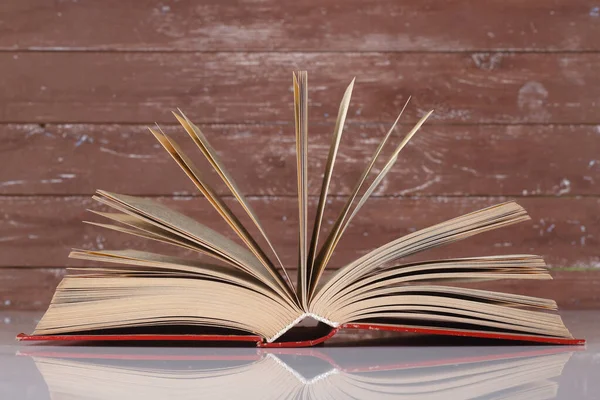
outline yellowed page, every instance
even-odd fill
[[[95,199],[120,211],[141,218],[146,222],[154,224],[172,233],[207,247],[229,261],[236,266],[259,278],[283,296],[293,301],[286,289],[258,260],[251,252],[222,235],[198,222],[161,204],[149,199],[123,195],[102,191],[98,191],[101,197],[95,195]]]
[[[316,213],[307,261],[307,268],[308,286],[312,288],[313,271],[318,244],[319,235],[326,203],[328,191],[338,150],[340,143],[355,80],[353,79],[347,88],[340,104],[333,135],[325,167],[323,180]]]
[[[530,219],[524,209],[514,202],[508,202],[470,213],[412,233],[404,236],[377,248],[335,272],[320,286],[311,302],[316,304],[320,302],[319,298],[333,295],[357,280],[393,261],[424,250],[463,239],[473,235]]]
[[[259,279],[228,265],[219,265],[178,257],[130,249],[123,250],[73,250],[70,255],[71,258],[120,264],[124,264],[130,267],[142,267],[174,272],[194,274],[196,279],[200,278],[217,279],[229,282],[261,293],[270,298],[275,302],[281,305],[289,306],[289,302],[266,285]]]
[[[285,277],[290,290],[294,289],[289,276],[274,247],[268,237],[257,215],[249,203],[243,195],[233,178],[225,168],[216,151],[210,144],[201,130],[194,124],[179,110],[181,114],[173,113],[177,119],[199,148],[214,169],[223,181],[253,222],[267,243]]]
[[[482,274],[486,276],[485,280],[508,279],[552,279],[544,261],[541,257],[533,255],[502,255],[498,256],[477,257],[424,261],[398,265],[392,264],[384,267],[356,281],[330,297],[327,302],[329,307],[336,303],[342,302],[346,303],[363,294],[370,293],[380,287],[403,284],[416,281],[455,282],[460,282],[482,280]],[[532,298],[536,300],[526,304],[531,307],[538,307],[550,309],[556,309],[556,303],[551,300]]]
[[[195,251],[215,257],[221,257],[207,247],[196,242],[191,241],[170,232],[150,223],[144,221],[137,217],[128,214],[101,212],[94,210],[87,210],[100,216],[127,226],[125,227],[118,225],[108,224],[91,221],[83,221],[84,223],[109,229],[162,242],[176,246],[182,247],[186,249]]]
[[[324,244],[315,259],[313,266],[313,278],[311,282],[310,294],[311,298],[318,284],[321,275],[326,265],[324,261],[333,240],[341,226],[353,202],[372,169],[376,161],[395,128],[407,105],[411,98],[409,98],[402,109],[392,126],[388,131],[383,139],[378,146],[367,167],[363,172],[342,210],[338,216]]]
[[[147,276],[137,277],[124,277],[109,274],[101,277],[66,276],[57,289],[50,306],[36,327],[34,334],[42,335],[114,328],[123,328],[139,326],[188,325],[227,327],[253,332],[265,338],[270,338],[299,317],[301,312],[289,305],[279,303],[260,292],[227,282],[218,280]]]
[[[308,192],[307,166],[308,116],[308,100],[307,77],[306,71],[299,71],[293,75],[294,79],[294,101],[296,132],[296,145],[298,189],[299,223],[299,256],[298,269],[297,290],[298,296],[302,305],[306,309],[308,305],[307,246],[307,214]]]
[[[396,162],[400,152],[406,145],[427,119],[431,115],[433,111],[430,111],[415,125],[398,146],[383,168],[363,195],[348,218],[343,224],[332,247],[332,251],[334,250],[341,237],[351,221],[365,203],[376,188]]]
[[[183,170],[216,210],[246,245],[258,260],[278,283],[283,289],[287,291],[290,297],[294,297],[294,293],[290,286],[284,282],[274,266],[257,243],[239,220],[211,186],[203,179],[199,170],[189,158],[183,152],[180,146],[171,138],[162,132],[158,132],[152,129],[149,129],[162,145]]]
[[[318,257],[317,264],[318,265],[314,280],[311,286],[311,296],[318,284],[320,276],[331,258],[335,249],[348,225],[376,188],[396,162],[400,152],[428,118],[433,111],[430,111],[424,116],[417,123],[409,132],[397,147],[386,164],[363,195],[348,218],[346,218],[353,202],[365,181],[367,176],[374,164],[383,146],[381,145],[373,158],[371,163],[365,172],[346,204],[334,226]],[[398,120],[398,118],[390,130],[391,133]]]

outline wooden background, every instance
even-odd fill
[[[199,1],[115,0],[93,1],[4,0],[0,6],[0,267],[0,309],[44,309],[66,266],[78,263],[65,257],[71,247],[116,249],[128,246],[157,250],[156,246],[82,224],[96,188],[157,198],[216,227],[224,226],[144,127],[157,121],[192,150],[192,145],[169,112],[178,106],[201,125],[252,202],[288,266],[295,264],[297,220],[291,70],[308,69],[310,88],[310,186],[313,207],[336,111],[346,85],[356,75],[357,82],[336,170],[326,227],[378,142],[409,95],[414,96],[396,138],[429,109],[436,113],[403,153],[403,157],[350,228],[333,260],[337,266],[397,236],[506,199],[515,199],[529,210],[532,221],[437,250],[427,257],[525,253],[543,254],[557,279],[543,284],[500,282],[490,287],[555,298],[565,308],[594,308],[600,306],[600,78],[600,4],[592,1],[510,0],[473,1],[375,0],[297,0]]]

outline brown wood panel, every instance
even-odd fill
[[[349,121],[393,121],[409,95],[414,96],[404,121],[412,121],[430,109],[436,110],[430,122],[461,123],[600,123],[597,101],[600,96],[600,82],[597,78],[600,61],[599,53],[555,54],[495,54],[485,61],[476,54],[317,53],[27,53],[0,53],[0,122],[124,122],[131,123],[174,122],[169,110],[180,106],[198,123],[291,121],[291,70],[300,68],[310,70],[310,118],[312,122],[333,121],[344,89],[354,75],[358,78],[349,115]]]
[[[468,286],[482,289],[527,295],[545,298],[551,298],[557,301],[560,309],[597,309],[600,305],[600,271],[587,270],[583,271],[552,271],[553,280],[540,282],[511,280],[492,282]],[[56,268],[2,268],[0,276],[0,310],[45,310],[51,299],[56,287],[67,270]]]
[[[42,269],[30,268],[2,268],[0,271],[0,310],[44,310],[46,309],[59,282],[65,274],[66,269],[62,268],[46,268]]]
[[[381,185],[375,196],[398,195],[600,195],[600,145],[598,137],[599,126],[535,125],[502,125],[468,126],[433,125],[424,127],[402,154],[402,158]],[[0,156],[2,163],[0,170],[0,194],[92,194],[97,188],[138,195],[168,195],[197,193],[191,183],[143,125],[49,125],[44,127],[31,125],[0,125]],[[239,182],[243,192],[249,195],[277,195],[292,196],[296,194],[294,135],[292,125],[213,125],[202,127]],[[344,195],[349,193],[388,126],[384,124],[349,124],[345,131],[330,193]],[[332,125],[315,124],[311,129],[309,187],[313,195],[318,195],[323,166],[329,146]],[[211,170],[181,127],[165,125],[164,130],[173,134],[207,171]],[[396,142],[409,127],[403,126],[397,129]],[[221,181],[214,173],[212,181],[216,184]],[[220,185],[220,193],[227,193],[227,189]],[[24,160],[36,160],[25,165]]]
[[[598,3],[588,0],[550,1],[544,0],[504,0],[482,1],[454,0],[441,1],[427,0],[345,0],[301,0],[282,2],[276,0],[248,1],[184,1],[140,0],[133,2],[113,0],[94,1],[88,0],[51,2],[40,0],[11,0],[0,4],[0,49],[101,50],[219,51],[230,50],[263,51],[450,51],[493,49],[516,50],[599,50],[597,37],[600,33]]]
[[[100,248],[119,249],[128,247],[159,251],[172,251],[167,246],[112,232],[82,223],[82,219],[96,219],[85,209],[97,207],[88,197],[0,197],[0,207],[3,217],[0,221],[0,266],[59,267],[78,264],[78,260],[70,260],[66,257],[70,248]],[[600,199],[587,197],[579,198],[524,198],[518,200],[530,213],[532,221],[492,232],[422,254],[419,258],[435,258],[455,256],[472,256],[515,253],[542,254],[552,267],[599,267],[598,239],[600,232]],[[474,198],[433,197],[429,198],[373,198],[361,211],[344,237],[333,259],[332,267],[343,265],[372,249],[405,234],[501,201],[505,198]],[[297,207],[295,198],[251,198],[252,204],[261,219],[286,265],[295,265],[297,253]],[[159,200],[231,236],[231,232],[202,198],[159,198]],[[324,228],[328,229],[342,202],[339,198],[333,200],[326,210]],[[311,198],[311,211],[316,205],[316,198]]]

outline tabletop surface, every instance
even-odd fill
[[[17,333],[31,331],[41,314],[26,312],[3,312],[0,317],[0,399],[131,399],[252,398],[316,398],[343,399],[350,398],[513,399],[600,399],[600,311],[563,311],[561,315],[574,336],[587,339],[586,346],[518,346],[490,341],[476,342],[436,337],[396,337],[369,341],[370,346],[350,346],[338,341],[332,345],[306,349],[290,349],[268,350],[244,347],[236,348],[125,346],[32,345],[16,343],[14,338]]]

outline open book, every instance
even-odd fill
[[[200,257],[193,259],[133,250],[74,250],[70,257],[112,264],[105,267],[73,268],[59,285],[47,311],[31,335],[19,335],[20,340],[175,340],[221,340],[254,341],[260,346],[313,345],[326,339],[342,328],[393,330],[571,344],[584,342],[573,338],[555,311],[557,305],[552,300],[457,287],[456,282],[502,279],[551,279],[543,259],[535,255],[506,255],[435,260],[409,263],[402,262],[407,256],[491,230],[528,220],[525,210],[514,202],[508,202],[470,213],[414,232],[383,245],[329,274],[323,274],[349,224],[398,159],[399,153],[432,113],[426,113],[384,159],[384,151],[401,116],[402,111],[381,141],[328,232],[323,229],[323,219],[330,185],[354,84],[350,83],[342,98],[326,162],[313,224],[309,232],[308,187],[308,96],[306,71],[293,74],[299,219],[297,276],[294,284],[256,214],[203,132],[181,112],[173,114],[237,201],[247,222],[243,224],[178,144],[158,127],[149,130],[234,232],[239,241],[234,241],[202,224],[153,200],[98,190],[94,198],[113,212],[93,212],[106,221],[91,223],[100,227],[138,236],[196,252]],[[314,331],[302,330],[291,340],[288,332],[306,317],[321,322]]]
[[[169,351],[157,354],[155,349],[143,348],[132,354],[115,353],[79,352],[63,348],[58,351],[36,351],[29,353],[46,383],[51,399],[163,399],[167,398],[196,399],[200,395],[213,399],[349,399],[461,399],[465,398],[508,399],[554,399],[558,392],[557,379],[561,374],[572,353],[566,347],[503,353],[491,347],[462,351],[457,355],[440,359],[439,350],[431,351],[439,354],[436,359],[422,349],[414,354],[390,353],[389,349],[370,349],[361,357],[356,355],[344,356],[345,351],[341,349],[325,352],[303,349],[284,349],[273,351],[242,349],[226,349],[218,353]]]

